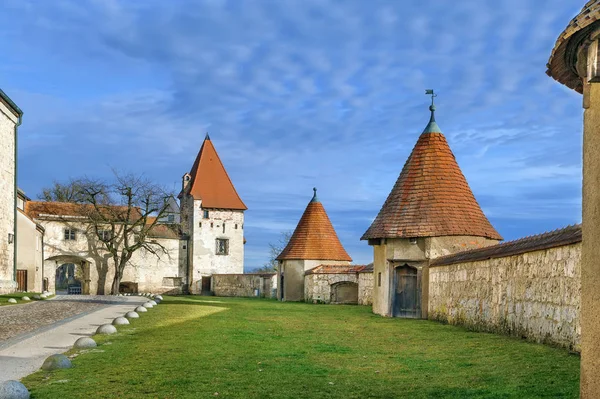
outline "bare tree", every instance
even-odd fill
[[[67,184],[63,184],[54,180],[52,187],[43,188],[41,193],[38,195],[38,199],[50,202],[66,202],[77,203],[82,202],[81,190],[78,181],[74,180],[70,180]]]
[[[283,250],[287,245],[292,235],[292,231],[284,231],[280,233],[276,243],[269,243],[269,260],[261,267],[255,270],[258,272],[273,272],[277,271],[278,263],[276,259]]]
[[[151,239],[150,234],[157,222],[169,208],[168,200],[173,194],[143,177],[130,174],[121,176],[116,172],[114,182],[86,178],[73,180],[67,185],[54,185],[69,193],[75,193],[70,198],[79,205],[79,214],[85,217],[84,222],[87,226],[87,238],[102,244],[99,246],[109,254],[114,264],[115,271],[111,288],[111,294],[118,294],[121,280],[128,263],[136,251],[143,249],[159,257],[167,253],[165,248],[158,242]],[[56,195],[50,198],[61,198]]]

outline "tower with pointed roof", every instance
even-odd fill
[[[332,265],[348,265],[352,260],[342,245],[324,208],[317,196],[317,191],[314,187],[314,194],[303,214],[287,245],[277,258],[279,263],[278,272],[278,299],[288,301],[301,301],[305,299],[304,286],[304,275],[306,271],[323,264]]]
[[[244,211],[248,209],[237,192],[207,133],[201,148],[189,173],[184,174],[182,181],[182,190],[179,196],[181,205],[180,218],[183,232],[188,236],[188,285],[190,293],[207,293],[211,291],[211,274],[238,274],[244,272]]]
[[[436,96],[431,89],[428,94],[432,94],[431,117],[402,169],[399,177],[374,221],[360,239],[368,241],[374,251],[373,311],[380,315],[419,318],[427,318],[428,264],[430,259],[468,249],[496,244],[502,238],[487,219],[476,200],[450,148],[435,119],[435,106],[432,98]]]

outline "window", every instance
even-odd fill
[[[238,224],[235,224],[235,229],[238,229]]]
[[[175,219],[175,215],[170,214],[170,216],[169,214],[167,218],[168,222],[169,223],[174,223]]]
[[[219,255],[228,255],[229,240],[227,239],[216,239],[216,254]]]
[[[199,222],[199,227],[202,227],[202,222]]]
[[[223,235],[225,232],[225,223],[224,222],[222,227],[223,229]]]
[[[209,212],[208,210],[204,210],[203,213],[203,217],[204,219],[208,219],[209,217]]]
[[[109,230],[99,230],[98,232],[98,236],[101,241],[109,241],[111,238],[111,231]]]
[[[211,223],[210,226],[212,229],[214,224],[212,223]]]
[[[381,272],[379,272],[378,275],[378,287],[382,286],[381,285]]]
[[[417,244],[417,238],[415,237],[411,237],[410,239],[409,237],[409,242],[412,244]]]
[[[72,229],[66,228],[68,229],[64,229],[64,240],[76,240],[76,234],[74,229]]]

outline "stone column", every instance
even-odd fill
[[[584,109],[583,160],[583,187],[582,208],[583,232],[581,274],[581,312],[580,316],[582,336],[581,341],[581,398],[592,399],[600,398],[600,83],[584,83],[586,87],[584,91]]]

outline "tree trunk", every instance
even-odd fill
[[[120,284],[123,274],[124,269],[127,262],[128,261],[123,258],[122,257],[118,264],[115,268],[115,273],[112,284],[111,289],[111,295],[116,295],[120,293]]]

